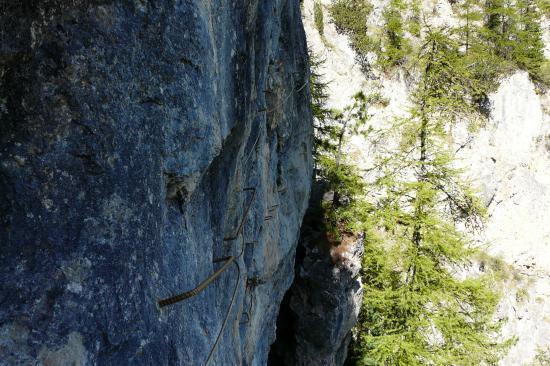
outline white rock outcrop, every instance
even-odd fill
[[[502,81],[497,91],[490,96],[491,114],[488,125],[473,134],[465,133],[466,127],[461,125],[462,131],[455,133],[458,146],[464,146],[458,153],[461,164],[487,204],[489,216],[483,233],[475,238],[479,245],[484,245],[486,251],[512,265],[513,279],[506,283],[498,313],[500,317],[505,317],[509,320],[503,329],[504,336],[518,336],[518,342],[500,364],[507,366],[524,365],[535,356],[537,348],[550,345],[550,250],[550,117],[544,109],[549,106],[547,96],[538,95],[526,72],[517,72]]]

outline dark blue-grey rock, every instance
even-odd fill
[[[306,47],[297,0],[220,0],[214,1],[0,0],[0,365],[204,365],[223,323],[228,308],[232,309],[210,365],[263,365],[275,336],[275,323],[280,303],[293,278],[294,255],[302,216],[308,203],[311,171],[311,128]],[[157,300],[191,289],[221,266],[212,262],[215,258],[238,254],[244,254],[227,270],[199,295],[160,310]],[[239,239],[223,242],[223,238],[235,234],[251,196],[248,186],[257,190]],[[236,287],[235,302],[229,306]]]
[[[295,346],[295,350],[288,365],[303,366],[315,365],[322,366],[342,366],[346,360],[349,344],[352,338],[352,328],[356,325],[362,302],[363,294],[360,275],[361,265],[361,258],[363,254],[363,238],[345,237],[340,245],[328,249],[323,247],[315,237],[309,237],[301,242],[305,252],[303,261],[298,268],[295,282],[292,287],[289,306],[293,316],[293,334]]]
[[[325,225],[318,212],[322,212],[320,204],[323,194],[322,184],[315,184],[309,210],[304,221],[297,256],[295,270],[295,281],[285,296],[277,322],[277,338],[269,353],[269,366],[342,366],[346,361],[349,345],[352,338],[352,329],[356,325],[363,298],[363,292],[360,274],[363,251],[363,237],[358,237],[348,234],[344,234],[341,242],[336,247],[327,234]]]

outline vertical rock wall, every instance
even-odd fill
[[[502,331],[505,337],[518,337],[518,340],[501,362],[501,366],[529,365],[540,349],[548,350],[550,346],[550,275],[550,233],[549,219],[550,209],[550,92],[537,92],[526,72],[517,72],[502,80],[498,89],[490,95],[491,113],[489,121],[480,131],[469,133],[466,125],[457,127],[455,134],[461,166],[473,181],[487,207],[488,218],[483,232],[474,237],[487,252],[509,264],[506,270],[509,276],[502,291],[502,298],[497,314],[500,319],[507,319]]]
[[[267,361],[267,352],[275,336],[275,322],[282,297],[292,281],[295,250],[301,219],[307,205],[311,172],[311,123],[305,38],[300,20],[298,0],[134,1],[33,0],[0,2],[0,364],[103,365],[141,364],[176,365],[204,365],[229,311],[228,320],[211,360],[210,365],[264,365]],[[192,289],[221,266],[212,260],[231,255],[239,259],[199,295],[160,310],[157,300]],[[237,239],[223,241],[237,233]]]
[[[325,226],[319,214],[326,186],[321,183],[314,183],[309,207],[302,227],[295,268],[296,273],[294,282],[285,296],[277,322],[277,339],[270,350],[268,366],[284,366],[342,366],[346,360],[349,344],[352,338],[352,329],[357,321],[362,302],[363,292],[360,274],[363,251],[363,238],[346,235],[338,246],[334,246],[328,237]]]
[[[349,344],[352,338],[352,329],[357,322],[363,296],[360,277],[361,259],[363,252],[363,240],[359,239],[333,248],[331,253],[325,253],[317,247],[315,237],[310,237],[302,242],[305,252],[305,258],[299,269],[296,280],[292,287],[290,302],[290,308],[294,315],[294,335],[296,342],[295,360],[293,364],[301,366],[315,365],[324,366],[342,366],[346,360]]]

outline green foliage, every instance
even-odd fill
[[[373,9],[373,7],[368,0],[337,0],[329,9],[331,16],[336,27],[339,31],[348,35],[352,48],[356,51],[360,64],[366,67],[366,57],[367,53],[377,48],[376,42],[368,35],[367,22],[369,16]]]
[[[337,28],[344,33],[359,37],[362,35],[366,36],[367,30],[367,20],[373,8],[369,2],[365,0],[337,0],[330,8],[330,13]]]
[[[404,38],[405,29],[405,25],[401,14],[407,9],[407,4],[402,0],[391,0],[383,13],[385,35],[382,39],[381,49],[378,55],[378,64],[382,69],[387,70],[393,67],[404,63],[406,56],[410,53],[411,49],[408,39]],[[421,30],[417,29],[415,30],[418,32]]]
[[[534,80],[541,82],[546,82],[542,67],[545,61],[543,50],[545,45],[542,40],[541,17],[541,3],[549,0],[541,0],[537,5],[536,0],[464,0],[455,4],[455,12],[461,21],[461,25],[457,28],[450,30],[449,37],[459,38],[464,49],[465,59],[468,65],[474,65],[480,73],[474,76],[479,80],[485,80],[494,85],[499,77],[519,68],[527,71]]]
[[[335,134],[335,130],[331,123],[332,112],[326,105],[328,97],[327,88],[327,83],[322,81],[323,76],[319,71],[324,62],[309,50],[310,77],[311,106],[314,122],[314,159],[317,165],[320,156],[327,153],[335,151],[335,145],[332,138]]]
[[[359,94],[345,111],[328,113],[329,127],[321,133],[326,142],[319,156],[320,176],[335,193],[335,201],[323,205],[323,213],[327,229],[337,241],[343,233],[365,233],[365,253],[362,273],[365,295],[358,328],[359,341],[354,348],[354,360],[359,365],[495,365],[515,339],[497,341],[502,322],[494,322],[493,317],[500,296],[494,283],[506,280],[507,264],[470,249],[468,238],[456,228],[480,229],[486,209],[455,166],[450,133],[454,124],[467,119],[478,125],[485,119],[482,108],[489,92],[496,88],[500,76],[520,67],[528,71],[533,79],[543,80],[548,65],[541,56],[540,15],[531,0],[517,0],[515,8],[506,0],[464,0],[453,5],[461,23],[460,27],[448,28],[423,24],[418,3],[404,0],[391,0],[383,13],[385,29],[375,37],[369,36],[366,20],[373,8],[364,0],[337,0],[330,10],[337,28],[349,34],[356,53],[377,52],[379,66],[387,70],[405,63],[413,69],[418,81],[411,98],[412,106],[405,117],[397,119],[387,128],[380,130],[366,127],[369,106],[386,103],[379,94]],[[367,172],[368,179],[343,157],[342,149],[347,137],[356,134],[366,134],[377,148],[375,166]],[[459,275],[476,258],[484,262],[485,274],[463,278]],[[422,39],[414,50],[406,32]]]
[[[416,252],[399,241],[387,249],[375,240],[386,240],[371,236],[365,248],[364,278],[365,284],[365,303],[361,312],[359,333],[361,337],[358,365],[474,365],[489,364],[496,365],[503,348],[488,336],[498,330],[498,324],[492,324],[491,317],[499,297],[490,290],[490,279],[485,277],[458,281],[448,271],[441,267],[441,259],[436,257],[441,249],[436,247],[436,242],[425,242]],[[456,244],[455,240],[447,241],[450,237],[440,231],[433,238],[439,238],[443,242]],[[458,257],[461,252],[460,246],[451,245],[447,248],[452,255]],[[416,269],[407,271],[408,266]]]
[[[544,60],[541,22],[541,12],[534,0],[520,0],[512,2],[511,0],[490,0],[485,4],[484,11],[487,17],[487,21],[481,32],[483,38],[489,42],[492,48],[492,52],[506,61],[510,61],[516,66],[529,72],[533,79],[542,80],[541,69]]]
[[[543,51],[544,45],[542,38],[542,29],[540,23],[540,14],[533,0],[519,0],[515,3],[518,10],[518,24],[516,32],[516,40],[512,55],[512,59],[516,62],[519,67],[528,71],[534,79],[540,79],[541,66],[545,60]]]
[[[342,155],[342,147],[349,135],[358,133],[368,118],[367,111],[367,104],[386,103],[385,99],[379,94],[374,94],[366,96],[362,93],[357,93],[354,98],[354,103],[342,111],[333,111],[327,108],[327,84],[323,82],[319,70],[323,62],[310,52],[310,85],[312,97],[312,109],[314,117],[314,159],[316,166],[316,179],[326,182],[328,191],[332,191],[347,203],[335,205],[327,202],[321,207],[321,212],[317,212],[324,224],[325,229],[329,232],[334,240],[339,240],[341,231],[355,228],[354,232],[358,233],[360,224],[366,211],[360,210],[356,198],[361,195],[364,190],[364,184],[359,172],[353,165],[347,163]]]
[[[536,355],[534,361],[528,366],[550,366],[550,346],[546,346],[545,348],[539,348]]]
[[[323,10],[322,6],[317,0],[314,4],[314,22],[315,26],[321,37],[325,36],[324,35],[324,27]]]
[[[485,272],[489,273],[499,282],[512,281],[519,282],[521,281],[521,277],[518,271],[511,265],[505,262],[502,258],[496,257],[489,255],[484,252],[480,251],[475,253],[474,260],[478,262],[480,266]]]
[[[367,53],[375,52],[378,57],[377,65],[385,70],[389,70],[395,66],[403,64],[412,48],[408,39],[404,37],[406,29],[413,35],[420,35],[420,11],[419,4],[416,0],[409,4],[404,0],[391,0],[383,12],[384,26],[382,31],[375,35],[367,28],[367,20],[374,7],[366,0],[337,0],[329,10],[338,30],[349,35],[353,49],[357,52],[359,61],[366,62]],[[412,7],[413,15],[408,21],[404,21],[402,15],[408,6]]]
[[[328,183],[328,188],[333,191],[338,190],[343,197],[350,198],[354,198],[361,194],[364,188],[364,184],[356,168],[352,165],[342,162],[338,165],[336,159],[332,156],[326,155],[318,158],[322,169],[319,177]]]
[[[334,149],[330,155],[324,157],[335,163],[333,167],[326,163],[325,170],[332,173],[327,175],[328,181],[334,191],[333,205],[335,208],[339,206],[342,197],[350,198],[353,194],[348,194],[347,190],[350,186],[351,182],[347,180],[348,172],[352,167],[345,164],[343,154],[343,148],[349,136],[360,134],[364,132],[362,128],[368,120],[369,116],[367,112],[369,104],[374,99],[358,91],[353,98],[353,104],[348,106],[342,111],[333,111],[332,116],[331,133],[328,137],[328,139],[335,142]]]
[[[526,288],[522,287],[523,288],[519,288],[516,293],[516,301],[519,303],[523,303],[528,300],[529,296],[528,292]]]
[[[484,81],[484,92],[494,89],[499,77],[519,68],[527,71],[534,80],[547,84],[549,79],[546,61],[543,54],[544,45],[542,39],[541,18],[542,14],[548,14],[550,10],[549,0],[462,0],[454,3],[454,11],[461,21],[458,27],[445,30],[446,36],[458,42],[464,64],[473,68],[472,73],[476,81]],[[367,53],[374,52],[377,56],[377,66],[386,72],[397,66],[401,66],[416,62],[412,54],[414,50],[410,37],[421,37],[423,28],[429,28],[421,22],[422,16],[418,0],[390,0],[383,12],[384,25],[381,31],[367,27],[367,21],[373,6],[366,0],[337,0],[330,9],[330,13],[338,30],[349,35],[352,47],[356,51],[359,62],[367,70]],[[471,95],[476,100],[484,99],[483,94]]]
[[[361,133],[361,128],[364,127],[369,118],[368,111],[370,104],[379,103],[383,99],[379,93],[366,95],[362,92],[358,92],[353,97],[353,102],[350,106],[345,107],[343,111],[334,111],[333,115],[334,117],[334,121],[337,125],[338,137],[344,137],[349,133],[356,135],[357,134]]]
[[[539,77],[541,82],[546,85],[550,85],[550,60],[545,60],[541,65]]]
[[[312,98],[311,106],[314,119],[314,157],[317,167],[318,178],[327,182],[330,190],[340,190],[340,194],[346,197],[356,196],[361,190],[362,185],[361,180],[355,168],[343,162],[342,149],[348,136],[358,133],[368,118],[366,106],[366,102],[373,103],[379,102],[384,99],[379,95],[366,96],[362,93],[357,93],[354,97],[354,103],[341,111],[335,111],[327,108],[328,95],[327,90],[328,85],[323,81],[319,69],[323,65],[323,61],[319,59],[310,51],[310,87]]]
[[[324,156],[320,159],[321,173],[318,178],[328,183],[328,190],[335,193],[338,192],[339,198],[338,205],[333,202],[324,202],[323,207],[323,212],[326,230],[330,233],[334,241],[340,241],[342,232],[350,232],[354,234],[360,234],[363,228],[363,224],[367,213],[366,202],[360,199],[360,196],[364,190],[365,186],[363,179],[356,168],[352,164],[341,162],[337,165],[335,158],[328,156]]]
[[[456,229],[458,224],[475,229],[482,225],[485,209],[467,182],[461,181],[461,171],[453,167],[453,153],[448,144],[450,126],[464,118],[480,118],[474,96],[487,92],[488,83],[475,77],[477,70],[467,66],[460,42],[448,34],[449,30],[433,27],[426,30],[425,41],[418,54],[417,63],[422,75],[413,97],[413,104],[407,117],[396,120],[389,129],[369,132],[374,140],[399,140],[397,147],[379,148],[376,167],[372,170],[367,191],[367,200],[372,206],[362,227],[366,233],[363,281],[366,287],[359,328],[360,341],[356,349],[356,363],[362,365],[496,365],[513,340],[498,343],[496,336],[502,324],[492,321],[500,296],[493,288],[494,277],[489,273],[482,276],[459,279],[456,273],[469,265],[473,254],[466,237]]]
[[[479,1],[475,0],[465,0],[462,2],[458,2],[456,6],[456,10],[458,17],[461,21],[460,25],[457,29],[459,37],[465,49],[465,53],[469,53],[469,52],[473,42],[474,44],[479,37],[482,21],[484,16],[482,7],[479,6]]]
[[[412,12],[412,16],[408,19],[407,26],[408,32],[412,35],[416,37],[421,37],[421,21],[420,23],[421,15],[421,11],[420,4],[419,0],[412,0],[410,5],[410,9]]]
[[[487,19],[484,29],[485,37],[492,43],[495,53],[504,58],[505,59],[510,59],[512,50],[514,46],[514,38],[513,36],[516,29],[516,14],[511,0],[487,0],[484,11],[486,15]]]
[[[550,19],[550,0],[539,0],[536,2],[540,11],[546,18]]]

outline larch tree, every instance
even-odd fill
[[[467,237],[456,228],[459,223],[472,227],[479,226],[483,217],[484,208],[466,182],[461,180],[461,172],[453,166],[453,153],[450,147],[449,127],[465,116],[471,117],[477,113],[477,106],[471,96],[477,87],[468,68],[464,65],[459,43],[441,29],[428,29],[417,61],[422,71],[422,78],[414,94],[413,105],[407,117],[397,120],[385,134],[399,140],[398,146],[379,150],[375,179],[371,179],[370,192],[374,192],[367,200],[371,205],[362,227],[367,232],[364,271],[365,294],[359,329],[361,339],[357,360],[360,365],[408,366],[421,365],[496,365],[502,354],[511,341],[500,342],[495,338],[501,325],[492,319],[500,295],[492,289],[490,275],[461,279],[457,274],[468,265],[473,251],[469,246]]]

